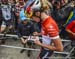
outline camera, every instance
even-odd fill
[[[28,40],[27,43],[28,46],[30,46],[34,44],[34,41],[32,40]]]

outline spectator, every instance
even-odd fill
[[[23,38],[23,36],[28,36],[33,35],[33,34],[35,31],[34,27],[32,23],[28,21],[28,17],[27,19],[24,14],[24,10],[23,9],[20,13],[20,15],[21,23],[18,23],[17,32],[18,35],[21,39],[22,44],[23,42],[24,48],[25,46],[28,41],[27,39]],[[28,43],[28,45],[30,48],[32,44],[30,43]],[[22,52],[21,53],[25,50],[24,49],[20,51]],[[28,51],[30,51],[29,49]],[[29,57],[29,54],[28,55]]]
[[[12,7],[12,6],[8,4],[8,0],[1,0],[2,3],[1,4],[0,12],[1,16],[0,28],[3,21],[6,23],[6,28],[9,27],[9,28],[12,27],[12,19],[13,21],[12,17],[13,19],[12,14],[13,16],[12,12],[13,14]]]
[[[63,11],[59,11],[61,10],[61,6],[60,1],[55,1],[57,2],[54,2],[53,6],[53,10],[51,14],[53,18],[54,18],[58,25],[59,25],[63,24],[61,23],[62,21],[60,20],[63,20],[64,16],[63,14],[65,13]]]
[[[28,36],[34,32],[35,31],[33,25],[33,24],[28,21],[29,18],[26,18],[24,14],[24,10],[23,9],[20,13],[20,17],[21,23],[18,23],[18,30],[21,36],[22,34],[22,36],[25,35],[23,36]],[[32,29],[33,27],[33,30],[30,29]]]
[[[58,1],[54,3],[53,8],[52,15],[51,13],[52,16],[60,27],[61,29],[62,23],[63,25],[66,21],[66,20],[68,17],[70,13],[73,9],[71,6],[67,6],[66,9],[64,6],[62,9],[60,2]]]
[[[24,0],[19,0],[17,4],[16,2],[15,9],[15,13],[18,18],[19,16],[20,11],[24,8],[25,2],[24,4]]]
[[[66,2],[65,0],[51,0],[52,4],[55,4],[55,2],[59,1],[62,7],[63,6],[64,6]]]
[[[16,4],[16,1],[14,0],[8,0],[8,2],[12,5]]]
[[[66,31],[68,32],[70,39],[71,37],[72,43],[72,47],[74,45],[75,47],[75,20],[73,20],[73,21],[69,23],[66,27]]]
[[[68,34],[66,30],[65,32],[65,28],[67,25],[68,24],[73,20],[74,20],[75,16],[75,11],[74,13],[75,10],[72,9],[75,9],[71,7],[67,7],[65,10],[65,14],[66,12],[65,16],[61,21],[63,22],[61,27],[60,30],[61,28],[60,35],[61,37],[67,39],[68,39]],[[67,19],[67,20],[66,21],[66,19]]]
[[[16,18],[15,21],[15,25],[16,27],[14,28],[18,28],[17,27],[18,22],[20,22],[20,18],[19,14],[22,9],[23,9],[25,4],[24,0],[18,0],[18,1],[15,6],[15,14]]]

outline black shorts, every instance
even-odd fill
[[[7,27],[8,26],[12,25],[12,20],[4,20],[4,21]]]
[[[50,59],[50,57],[53,53],[53,51],[46,49],[42,48],[40,53],[39,56],[40,59]]]
[[[5,22],[6,26],[8,26],[12,25],[12,20],[4,20],[0,20],[0,26],[1,26],[3,21]]]

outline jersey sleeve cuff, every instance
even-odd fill
[[[56,39],[59,38],[59,35],[53,37],[49,37],[52,39]]]

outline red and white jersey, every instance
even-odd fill
[[[59,38],[59,31],[58,27],[56,23],[53,19],[53,18],[49,16],[49,17],[42,22],[42,42],[45,44],[50,45],[52,39],[56,39]]]

